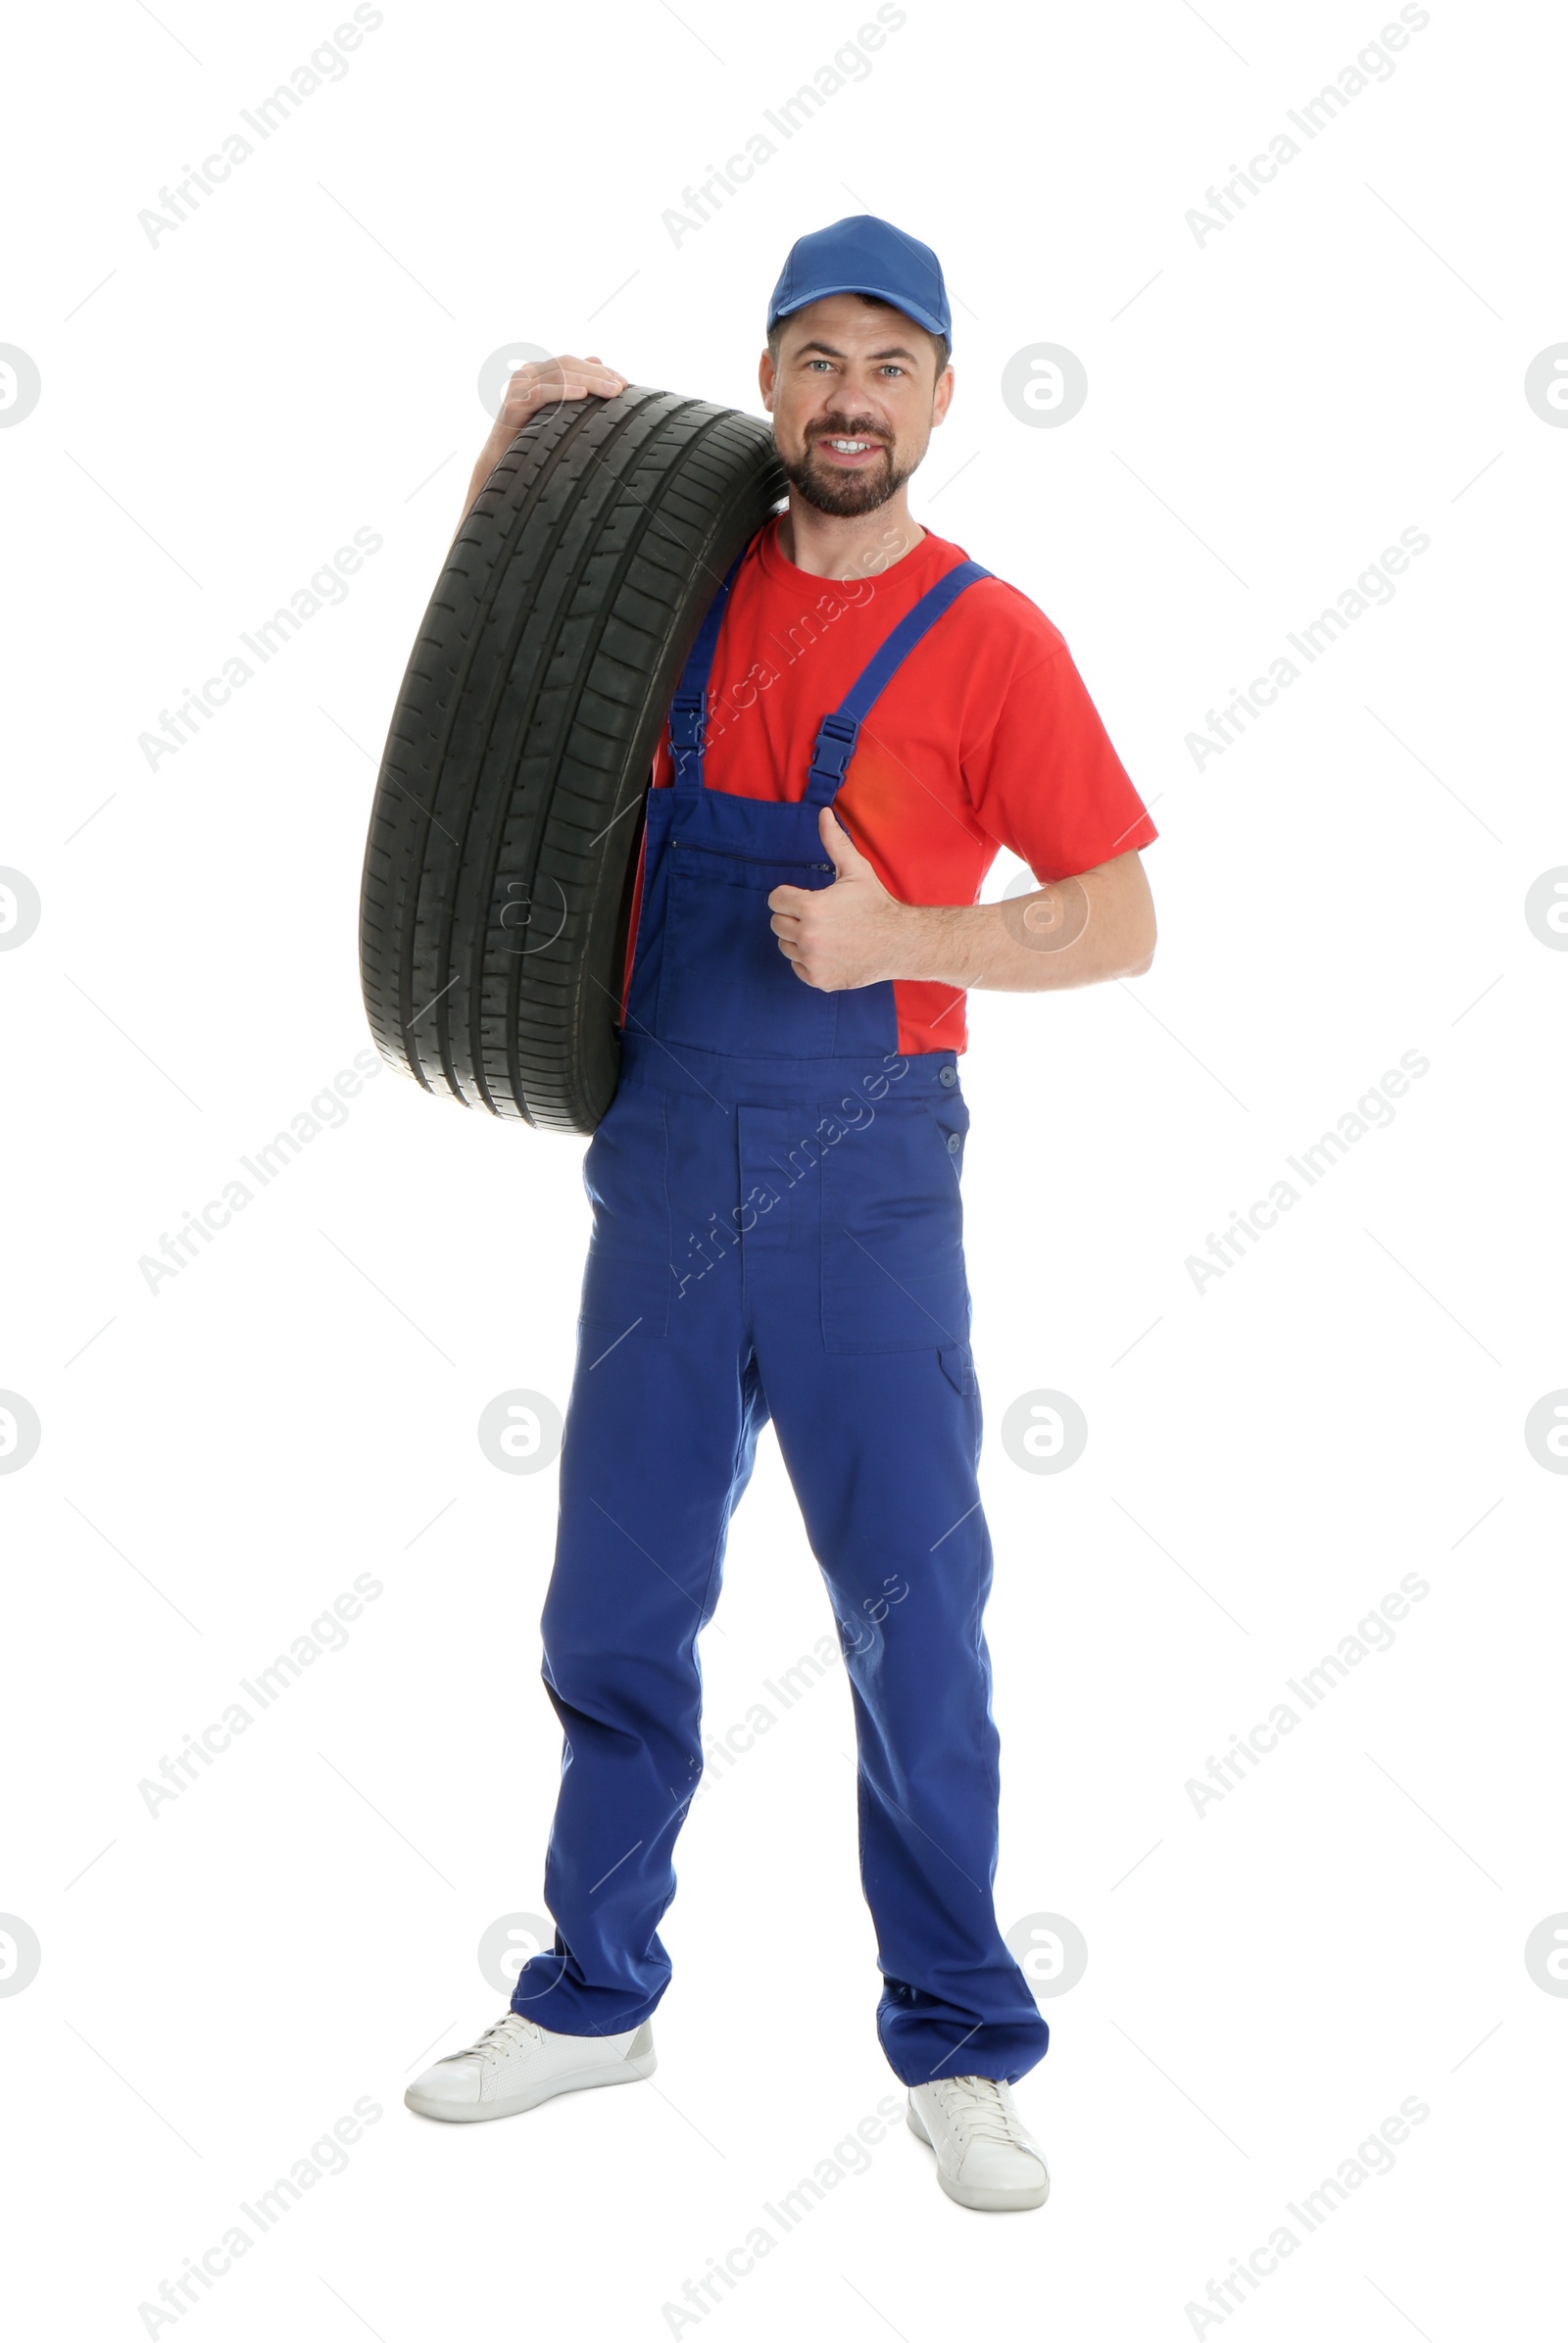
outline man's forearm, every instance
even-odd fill
[[[898,905],[898,930],[892,944],[893,977],[940,982],[966,989],[1023,991],[1068,988],[1139,973],[1151,965],[1155,938],[1152,903],[1139,856],[1135,854],[1033,894],[988,904],[953,906]]]

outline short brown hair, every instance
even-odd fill
[[[919,326],[917,320],[909,319],[918,331],[924,332],[935,353],[936,359],[934,381],[940,378],[950,361],[951,347],[948,338]],[[766,339],[769,355],[776,366],[781,335],[789,320],[790,314],[775,320],[768,330]],[[896,306],[882,301],[878,296],[858,291],[855,296],[867,306],[885,307]]]

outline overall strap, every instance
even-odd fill
[[[816,805],[830,805],[844,778],[862,721],[905,659],[968,585],[994,574],[970,560],[952,567],[929,589],[895,627],[852,686],[838,709],[824,717],[815,739],[805,797],[807,802]]]
[[[726,573],[710,603],[671,702],[668,723],[674,789],[690,797],[703,787],[703,740],[707,722],[707,688],[721,621],[733,582],[745,553],[744,547]]]

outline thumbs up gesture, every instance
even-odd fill
[[[829,805],[820,808],[819,833],[836,873],[834,883],[817,891],[782,885],[769,893],[770,925],[797,977],[813,988],[829,992],[864,986],[902,973],[900,963],[911,910],[888,893],[869,861],[859,852]]]

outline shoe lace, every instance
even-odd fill
[[[966,2145],[977,2140],[989,2140],[1019,2148],[1027,2148],[1025,2130],[1005,2081],[986,2076],[968,2075],[936,2080],[935,2084],[943,2114]]]
[[[516,2012],[509,2010],[483,2032],[473,2045],[453,2057],[484,2059],[513,2047],[521,2048],[542,2040],[542,2029],[533,2022]]]

